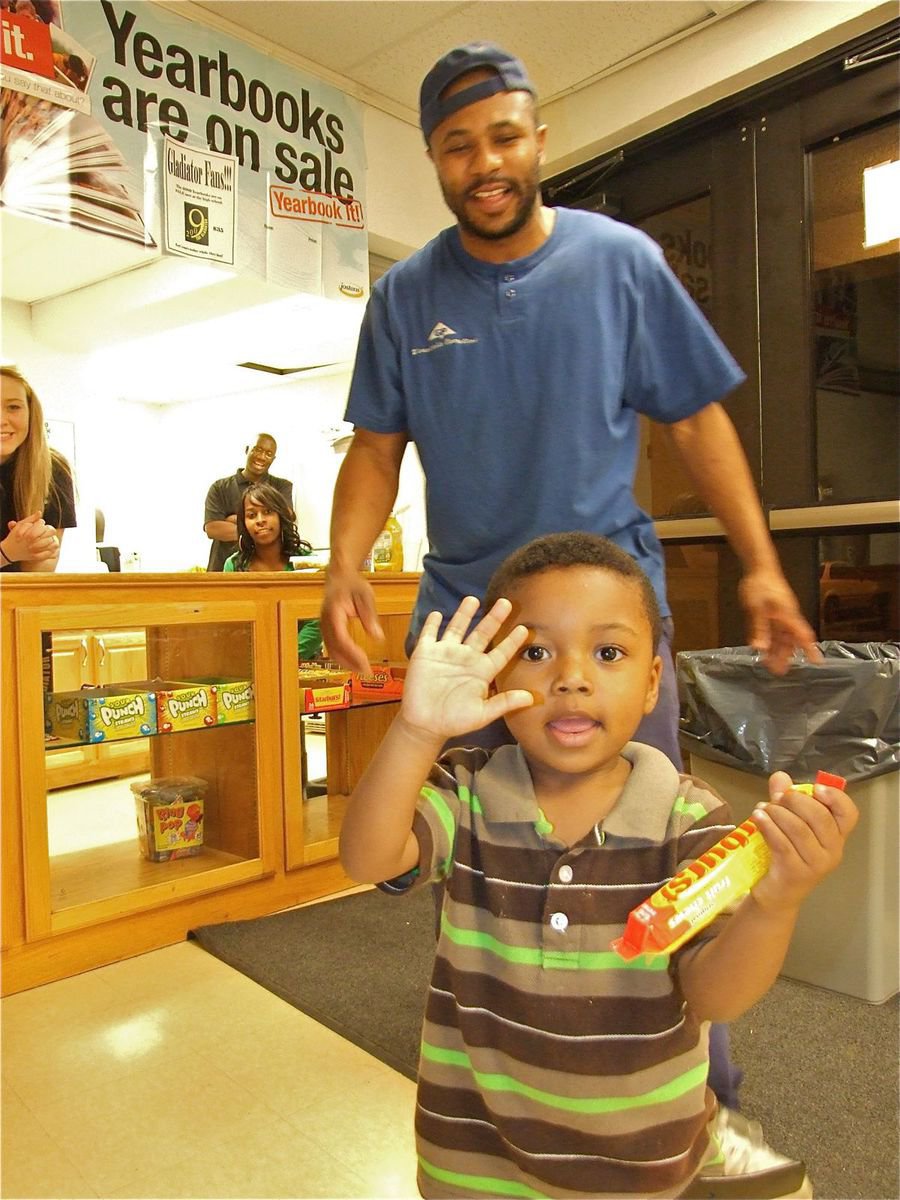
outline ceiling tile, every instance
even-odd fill
[[[402,106],[415,115],[421,78],[433,62],[451,47],[473,40],[494,40],[524,59],[542,100],[547,102],[613,67],[712,18],[712,6],[699,0],[477,0],[461,3],[444,0],[332,0],[301,2],[285,0],[263,3],[235,3],[230,0],[195,0],[196,7],[229,21]]]

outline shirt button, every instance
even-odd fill
[[[572,881],[574,873],[572,867],[567,864],[561,867],[559,871],[559,878],[561,882],[568,883]]]
[[[515,297],[517,293],[515,289],[511,288],[506,290],[506,297],[511,299]]]
[[[569,923],[566,914],[559,912],[555,912],[550,919],[550,926],[556,931],[561,932],[565,932]]]
[[[507,282],[512,282],[516,279],[514,274],[506,274],[503,279]]]

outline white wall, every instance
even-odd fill
[[[418,126],[411,126],[370,106],[365,106],[364,131],[368,163],[367,180],[368,227],[370,247],[376,252],[399,260],[424,244],[453,221],[444,203]]]
[[[331,447],[337,431],[350,432],[342,420],[350,377],[350,371],[222,398],[208,398],[162,410],[162,437],[173,462],[182,464],[180,492],[185,511],[192,519],[174,532],[164,555],[176,554],[185,565],[206,565],[210,544],[202,530],[204,503],[208,486],[215,479],[232,473],[245,462],[244,449],[260,431],[272,433],[279,445],[272,473],[293,480],[299,532],[315,547],[328,547],[332,494],[342,455]],[[419,540],[423,530],[421,473],[414,455],[409,455],[403,469],[397,505],[411,505],[410,514],[404,514],[404,558],[409,569],[414,569]],[[144,531],[145,545],[156,543],[151,530]]]
[[[95,562],[94,509],[101,508],[106,518],[105,540],[125,553],[137,552],[144,571],[182,570],[207,564],[210,543],[202,529],[206,490],[215,479],[233,473],[245,460],[244,448],[258,432],[271,432],[280,446],[273,473],[292,479],[300,533],[316,547],[327,547],[333,489],[342,456],[331,447],[336,433],[350,431],[342,420],[350,377],[349,370],[225,396],[212,396],[176,406],[121,402],[117,376],[107,371],[103,350],[78,354],[55,351],[34,336],[29,305],[4,300],[2,308],[2,358],[20,365],[39,394],[47,420],[74,423],[78,528],[65,534],[60,570],[90,570]],[[410,448],[403,465],[397,507],[407,509],[400,518],[404,533],[404,558],[408,570],[420,565],[424,531],[423,480],[416,453]]]

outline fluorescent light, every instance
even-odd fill
[[[864,246],[868,248],[900,238],[900,160],[893,160],[863,169],[863,194],[865,227]]]

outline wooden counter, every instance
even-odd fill
[[[392,704],[334,712],[325,716],[328,764],[327,794],[304,799],[300,707],[297,674],[297,622],[319,616],[323,576],[282,573],[214,574],[166,575],[9,575],[2,579],[2,972],[2,994],[15,992],[175,942],[197,925],[259,916],[351,886],[337,861],[337,841],[345,798],[397,709]],[[45,740],[43,673],[52,669],[54,693],[71,692],[85,683],[128,692],[131,680],[252,680],[255,706],[253,719],[175,732],[125,738],[88,733],[65,745]],[[195,775],[206,783],[202,846],[191,856],[151,862],[139,850],[136,825],[129,829],[130,780]],[[404,661],[403,644],[419,581],[415,573],[372,576],[386,641],[376,646],[357,631],[372,660]],[[119,832],[96,829],[96,798],[109,792],[116,807]],[[61,845],[56,824],[78,827],[85,821],[81,843]]]

